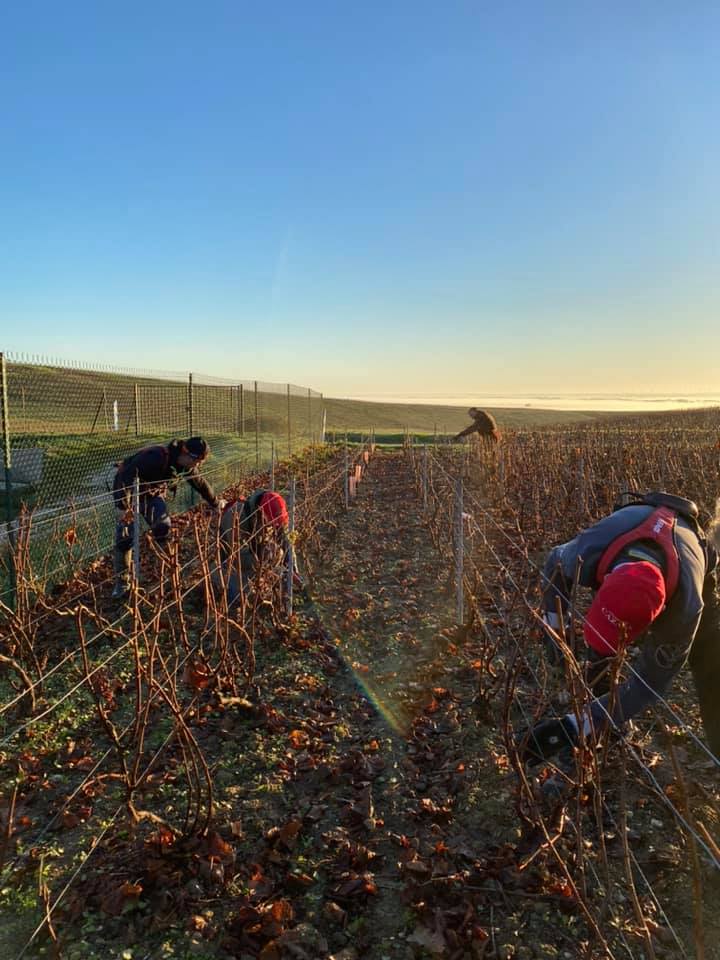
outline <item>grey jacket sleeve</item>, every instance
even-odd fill
[[[619,725],[635,716],[658,699],[658,695],[664,697],[672,681],[684,664],[686,656],[669,659],[666,655],[667,648],[648,641],[637,660],[627,666],[630,671],[629,679],[618,685],[613,697],[606,695],[591,703],[590,708],[595,729],[599,730],[607,726],[609,714],[614,724]]]
[[[558,600],[564,614],[567,610],[576,566],[579,555],[578,547],[579,543],[579,536],[572,540],[557,546],[551,550],[545,563],[542,577],[543,597],[543,608],[546,613],[556,613]]]
[[[673,680],[690,657],[694,674],[707,650],[720,643],[718,631],[718,606],[716,590],[716,575],[714,569],[705,578],[703,593],[703,606],[692,621],[684,623],[682,629],[674,630],[672,621],[661,631],[649,634],[636,661],[627,665],[631,676],[617,687],[611,712],[613,722],[619,724],[631,718],[656,701],[660,695],[664,697]],[[611,699],[607,695],[590,704],[594,726],[598,729],[607,724]]]

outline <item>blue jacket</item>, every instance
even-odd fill
[[[633,662],[630,679],[619,686],[615,696],[614,720],[621,721],[631,717],[665,693],[672,680],[686,662],[702,620],[705,604],[715,604],[717,557],[714,550],[705,543],[683,517],[678,516],[675,532],[675,544],[679,559],[679,579],[677,588],[663,612],[658,616],[645,636],[638,659]],[[544,570],[544,606],[546,611],[555,612],[558,597],[564,612],[567,608],[578,559],[582,561],[578,582],[582,586],[597,589],[596,573],[601,558],[609,545],[616,539],[644,521],[656,508],[644,505],[632,505],[620,509],[578,534],[574,539],[556,547],[549,553]],[[608,696],[591,705],[595,725],[604,725],[607,719]]]

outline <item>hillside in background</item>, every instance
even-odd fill
[[[466,406],[388,403],[342,399],[326,398],[323,403],[327,411],[327,428],[332,431],[356,431],[374,428],[378,434],[402,431],[407,427],[411,432],[433,433],[436,427],[439,434],[456,433],[470,423]],[[540,427],[568,423],[572,424],[591,423],[611,415],[600,412],[532,409],[528,408],[486,408],[496,419],[500,427]]]

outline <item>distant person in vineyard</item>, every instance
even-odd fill
[[[481,437],[492,443],[497,443],[501,437],[495,421],[491,414],[477,408],[472,407],[467,411],[472,420],[471,424],[453,437],[453,441],[459,440],[476,432]]]
[[[223,509],[220,520],[221,542],[226,572],[228,604],[237,603],[241,589],[245,590],[251,578],[261,569],[277,570],[287,563],[287,555],[290,547],[288,535],[289,514],[285,500],[279,493],[266,489],[258,489],[246,498],[242,498],[229,502]],[[300,577],[295,573],[297,584]],[[239,565],[236,560],[239,551]]]
[[[167,511],[166,499],[169,492],[174,492],[180,479],[184,478],[211,507],[218,509],[224,502],[217,498],[211,486],[199,473],[209,454],[209,446],[202,437],[196,436],[185,440],[174,439],[165,445],[154,445],[143,448],[119,463],[113,484],[113,497],[117,513],[117,521],[113,559],[115,582],[112,597],[118,599],[124,597],[129,591],[133,530],[132,501],[135,478],[140,480],[140,513],[148,524],[157,543],[165,544],[170,534],[171,521]]]
[[[625,667],[630,676],[608,693],[597,691],[582,719],[585,734],[602,731],[610,722],[617,728],[663,696],[684,664],[689,661],[697,690],[704,727],[712,751],[720,756],[720,603],[718,599],[716,573],[720,548],[720,503],[707,538],[699,524],[696,504],[670,494],[650,493],[613,512],[550,553],[544,568],[544,619],[548,629],[545,642],[555,658],[563,656],[553,635],[557,635],[568,609],[568,602],[578,567],[578,583],[596,591],[582,627],[588,655],[588,679],[592,685],[627,645],[641,639],[639,655]],[[578,743],[578,723],[574,712],[563,717],[544,720],[523,736],[523,760],[536,764],[568,751]]]

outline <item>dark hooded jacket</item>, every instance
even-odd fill
[[[212,506],[216,506],[217,498],[211,486],[201,475],[197,467],[179,467],[177,461],[182,451],[182,441],[173,440],[165,445],[153,445],[143,448],[119,463],[113,485],[114,499],[118,506],[128,505],[135,477],[140,478],[140,495],[151,495],[166,496],[169,491],[174,492],[180,479],[184,478],[201,497]]]

